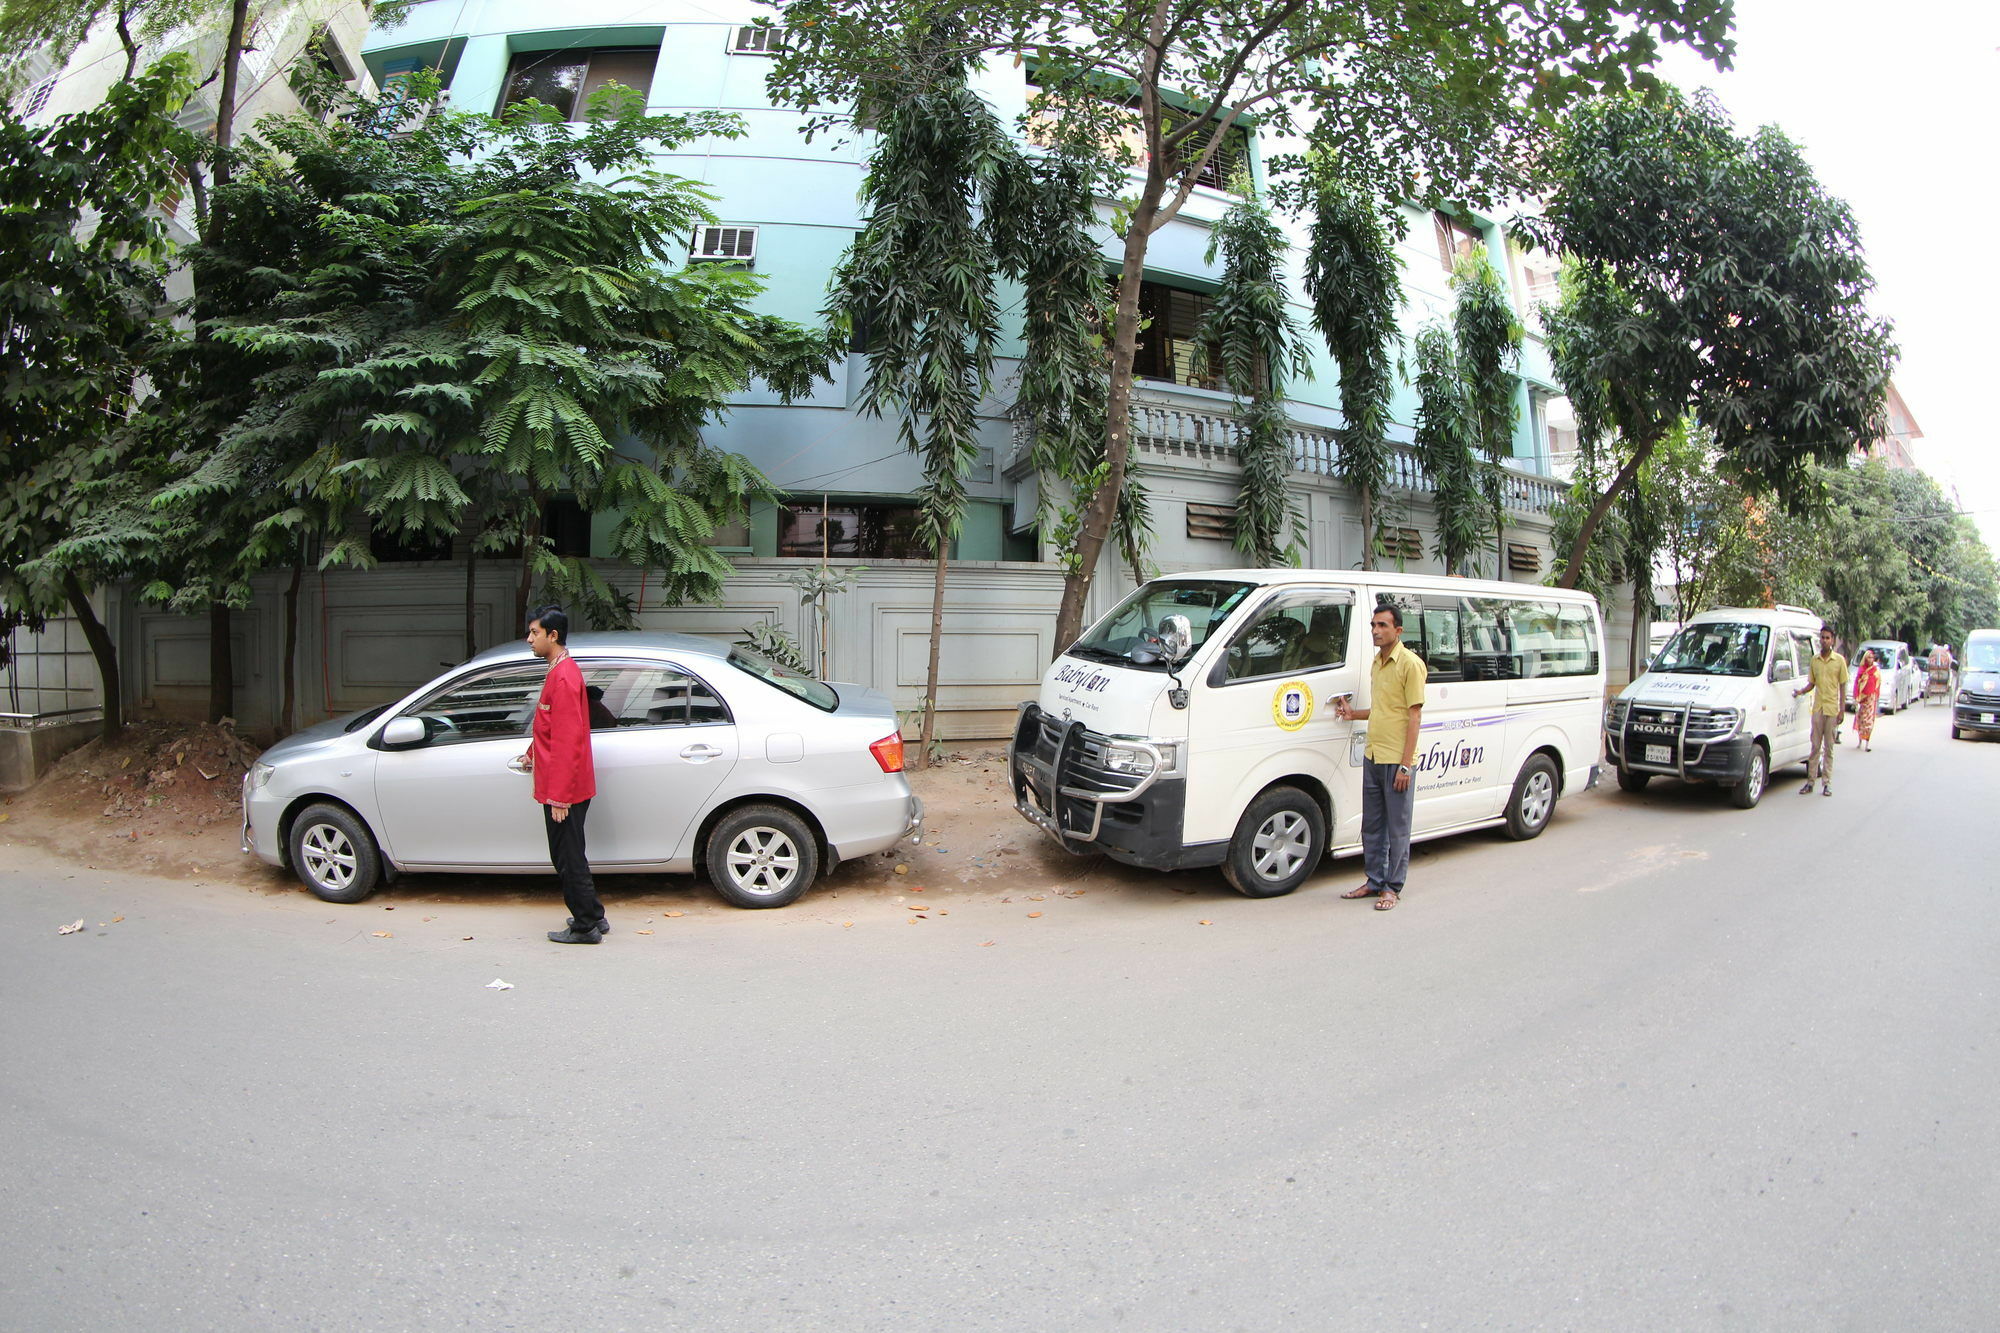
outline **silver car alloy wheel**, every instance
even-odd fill
[[[788,889],[799,873],[800,861],[799,850],[783,830],[761,825],[743,829],[730,844],[725,854],[727,872],[736,887],[746,893],[762,896],[776,895]]]
[[[1295,810],[1281,810],[1272,815],[1258,830],[1252,842],[1252,861],[1259,876],[1273,882],[1281,881],[1292,875],[1307,858],[1311,849],[1311,827],[1305,816]]]
[[[1544,769],[1538,769],[1530,775],[1523,790],[1521,800],[1521,814],[1523,822],[1531,829],[1540,827],[1549,817],[1555,801],[1555,786],[1553,777]]]
[[[300,842],[300,853],[306,875],[315,883],[329,890],[345,890],[355,879],[357,864],[356,850],[347,835],[335,825],[317,822],[305,831]]]

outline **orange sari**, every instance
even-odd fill
[[[1862,740],[1871,739],[1879,704],[1881,684],[1878,666],[1873,663],[1863,663],[1857,670],[1854,685],[1856,708],[1856,730]]]

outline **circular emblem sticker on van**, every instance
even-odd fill
[[[1308,683],[1294,680],[1281,683],[1277,688],[1273,701],[1273,715],[1278,727],[1288,731],[1295,731],[1303,727],[1311,718],[1314,708],[1313,694]]]

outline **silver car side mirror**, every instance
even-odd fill
[[[1192,637],[1191,623],[1186,615],[1174,614],[1165,617],[1161,623],[1159,635],[1165,660],[1171,665],[1180,663],[1189,654]]]
[[[414,716],[400,716],[389,721],[380,734],[380,741],[384,746],[401,747],[419,744],[427,739],[427,729],[422,719]]]

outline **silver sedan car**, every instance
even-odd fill
[[[569,641],[590,695],[597,795],[588,814],[588,853],[595,873],[705,872],[723,898],[742,908],[789,905],[838,862],[887,849],[918,829],[923,811],[902,773],[902,742],[890,700],[878,691],[803,677],[757,654],[688,636],[644,633],[577,633]],[[393,704],[300,731],[264,752],[244,778],[243,848],[269,864],[291,868],[323,900],[356,903],[398,872],[551,873],[544,824],[520,760],[547,667],[517,642],[481,653]]]

